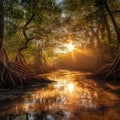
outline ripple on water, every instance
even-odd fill
[[[63,70],[59,70],[54,72],[53,72],[42,75],[43,76],[56,81],[57,82],[48,85],[48,86],[31,91],[25,93],[25,94],[15,101],[11,102],[6,106],[4,108],[0,113],[0,120],[4,119],[5,120],[10,120],[8,119],[15,120],[66,120],[104,120],[118,120],[120,117],[120,105],[119,103],[120,97],[106,91],[102,88],[99,85],[99,84],[94,81],[89,80],[84,77],[85,74],[89,74],[89,73],[73,71]]]

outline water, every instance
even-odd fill
[[[6,90],[6,92],[1,91],[0,99],[1,98],[5,96],[6,96],[6,100],[1,100],[0,116],[0,120],[119,120],[120,118],[120,96],[119,92],[120,88],[119,86],[112,85],[107,83],[102,86],[101,85],[101,84],[97,82],[92,80],[86,79],[84,75],[89,74],[89,73],[75,71],[63,70],[57,70],[57,71],[49,73],[42,75],[42,76],[57,81],[54,83],[52,83],[47,86],[45,84],[44,87],[35,87],[28,90],[27,91],[23,90],[16,91],[10,92]],[[113,91],[117,91],[116,93]]]

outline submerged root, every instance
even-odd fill
[[[1,78],[0,76],[0,88],[10,88],[22,86],[26,86],[45,82],[50,82],[49,80],[45,79],[42,78],[38,76],[28,69],[26,67],[18,65],[14,63],[9,63],[11,64],[6,67],[5,66],[1,69],[0,74]]]

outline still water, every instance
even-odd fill
[[[17,91],[13,91],[14,95],[10,92],[6,90],[6,91],[3,96],[6,95],[8,98],[8,100],[2,101],[0,110],[0,120],[120,120],[120,95],[118,91],[116,90],[120,90],[119,86],[116,86],[108,84],[101,86],[101,84],[93,80],[87,79],[86,80],[85,75],[90,73],[66,70],[57,70],[57,71],[41,75],[55,81],[57,81],[48,85],[44,85],[44,87],[35,87],[27,91],[22,90],[24,91],[19,92]],[[113,92],[116,91],[118,92]]]

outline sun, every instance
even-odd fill
[[[75,46],[71,43],[70,42],[67,46],[67,48],[70,52],[73,51],[74,47]]]

